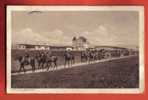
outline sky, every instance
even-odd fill
[[[15,44],[21,43],[34,44],[45,43],[55,45],[71,45],[72,43],[72,39],[75,35],[76,37],[83,36],[89,41],[91,45],[98,45],[96,46],[103,45],[117,46],[120,45],[131,45],[138,46],[139,19],[138,12],[134,11],[50,11],[38,12],[30,13],[27,11],[13,11],[12,14],[12,43]]]

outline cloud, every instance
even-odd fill
[[[46,32],[42,35],[46,35],[46,38],[47,36],[49,40],[52,44],[63,45],[71,45],[71,39],[72,41],[71,37],[70,37],[66,35],[65,34],[62,30],[58,29],[54,29],[54,30],[47,32]]]
[[[98,26],[91,30],[87,31],[88,30],[83,31],[78,34],[76,34],[77,32],[71,32],[71,34],[73,33],[73,35],[67,35],[69,33],[64,31],[60,29],[54,29],[50,31],[42,32],[40,33],[36,32],[30,28],[26,28],[18,32],[12,34],[12,40],[13,44],[23,43],[32,44],[47,43],[51,45],[72,45],[72,40],[73,36],[84,36],[89,41],[91,45],[115,45],[113,46],[120,45],[126,45],[131,42],[132,44],[133,39],[129,38],[126,37],[128,36],[125,36],[115,33],[117,31],[113,30],[112,26],[100,25],[98,25]]]
[[[24,29],[18,32],[12,34],[12,43],[16,44],[17,43],[28,43],[26,44],[33,43],[38,43],[43,41],[48,42],[49,41],[48,38],[47,38],[40,34],[32,31],[30,28],[25,28],[27,29]]]
[[[46,43],[50,44],[61,45],[70,45],[71,43],[71,38],[68,37],[64,35],[63,31],[58,29],[53,30],[49,32],[38,33],[33,31],[33,30],[29,28],[25,28],[27,29],[24,29],[18,32],[12,34],[12,43],[15,44],[21,43],[32,44]]]
[[[88,37],[88,41],[89,40],[91,44],[98,45],[112,45],[116,44],[117,38],[115,34],[114,33],[110,33],[109,30],[109,28],[103,25],[99,25],[98,27],[91,31],[84,31],[83,33],[84,37],[85,35],[87,39]]]

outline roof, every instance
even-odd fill
[[[112,46],[95,46],[95,48],[109,48],[122,49],[128,49],[124,47]]]
[[[87,40],[85,37],[81,36],[80,35],[79,39],[82,39],[83,42],[86,42]]]
[[[56,47],[73,47],[69,45],[50,45],[44,44],[46,45],[40,44],[42,45],[38,44],[16,44],[19,45],[32,46],[43,46]]]

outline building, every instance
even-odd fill
[[[71,46],[50,46],[50,50],[53,51],[60,51],[73,50],[73,47]]]
[[[114,46],[95,46],[96,51],[97,50],[99,50],[103,49],[108,51],[117,50],[121,51],[124,50],[129,50],[127,48]]]
[[[20,49],[21,50],[26,49],[27,46],[23,44],[17,44],[15,47],[13,44],[13,50],[15,48],[16,49]]]
[[[129,53],[129,49],[127,48],[122,47],[110,46],[96,46],[95,49],[98,50],[104,50],[105,51],[104,58],[110,58],[112,56],[113,57],[120,56],[124,56],[131,55]]]
[[[47,45],[40,45],[26,44],[17,44],[16,49],[23,50],[49,50],[51,48]]]
[[[17,44],[16,49],[23,50],[45,50],[58,51],[63,51],[68,49],[72,50],[74,48],[71,46],[56,46],[46,45],[48,44],[44,45],[40,45],[26,44]]]
[[[72,45],[75,51],[76,50],[87,50],[85,49],[89,48],[89,43],[87,39],[85,37],[81,36],[80,37],[76,38],[78,37],[73,37],[72,41]]]

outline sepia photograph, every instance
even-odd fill
[[[8,4],[6,12],[7,20],[6,18],[7,26],[6,30],[7,38],[7,60],[7,64],[6,68],[7,78],[6,82],[7,86],[7,93],[142,93],[144,90],[144,10],[143,6],[9,6]]]

